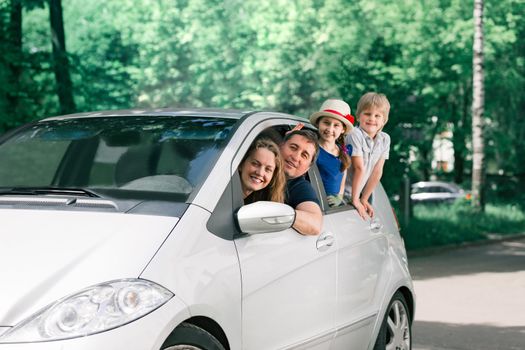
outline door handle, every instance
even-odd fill
[[[317,239],[316,244],[316,246],[317,250],[321,251],[325,251],[331,247],[334,243],[334,236],[330,233],[325,233],[327,234],[323,234]]]
[[[370,228],[373,233],[378,233],[383,227],[383,225],[380,220],[376,217],[377,218],[372,218],[370,222]]]

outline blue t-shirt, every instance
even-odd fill
[[[299,204],[304,202],[311,201],[317,203],[319,206],[319,201],[317,196],[313,188],[310,183],[306,180],[304,176],[301,176],[296,178],[288,180],[287,182],[285,203],[289,205],[295,209]]]
[[[325,150],[321,147],[319,147],[319,154],[317,160],[317,165],[322,179],[326,194],[329,195],[335,195],[339,194],[344,172],[340,171],[341,166],[341,162],[339,158],[331,154]],[[351,147],[350,149],[350,155],[351,153]]]

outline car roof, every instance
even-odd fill
[[[249,110],[224,109],[202,108],[145,108],[143,109],[138,108],[134,109],[112,110],[86,112],[78,113],[58,116],[48,117],[41,120],[44,121],[70,119],[82,118],[103,117],[142,116],[171,116],[175,117],[179,116],[206,117],[215,117],[220,116],[221,118],[240,119],[249,114],[255,113],[255,111]]]
[[[422,182],[417,182],[413,184],[412,183],[412,187],[423,187],[440,186],[444,187],[455,188],[459,189],[460,188],[457,184],[449,182],[439,181],[420,181]]]

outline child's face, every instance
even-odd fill
[[[368,108],[363,110],[360,115],[360,126],[370,137],[374,138],[380,130],[381,130],[385,123],[385,118],[383,110],[374,106]]]
[[[345,130],[342,122],[337,119],[329,117],[322,117],[319,122],[318,125],[320,136],[323,140],[334,144],[337,139]]]

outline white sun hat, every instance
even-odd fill
[[[336,99],[327,99],[321,106],[320,110],[312,114],[309,118],[310,122],[316,126],[320,118],[325,116],[336,119],[342,122],[345,128],[344,134],[348,134],[352,130],[355,119],[351,114],[351,110],[348,104],[342,100]]]

